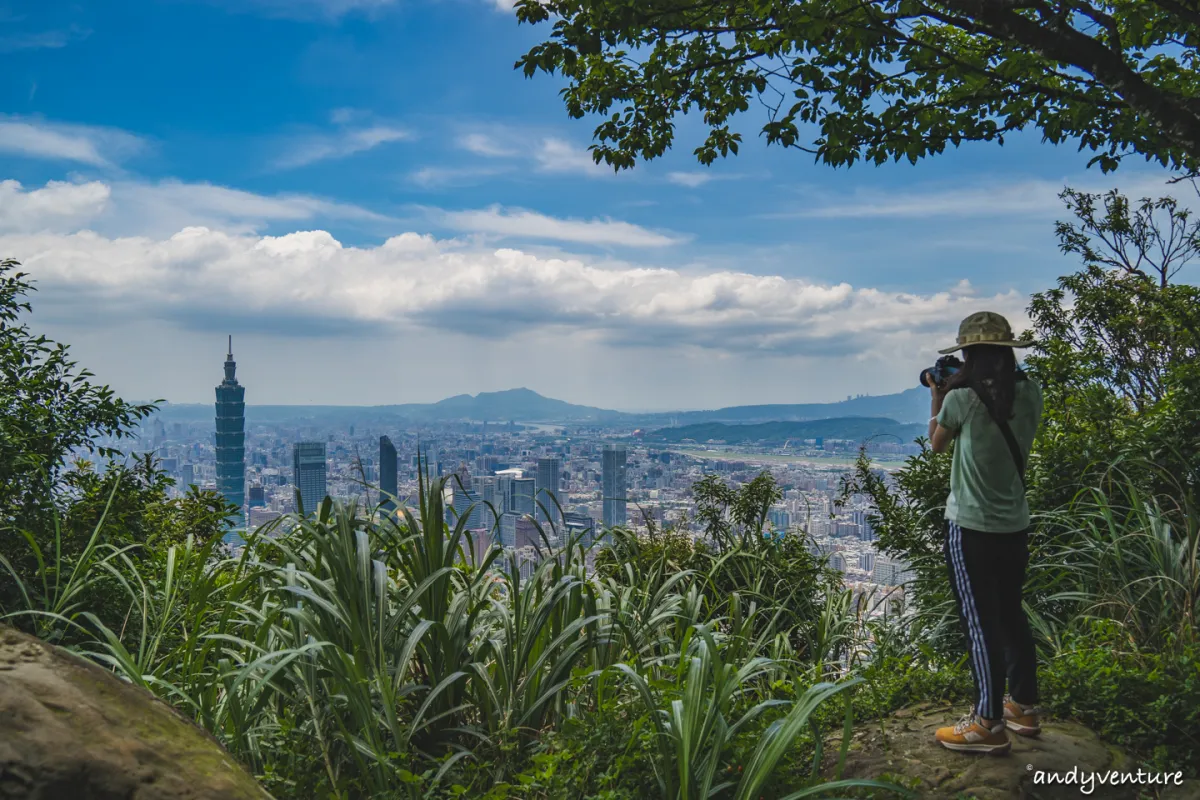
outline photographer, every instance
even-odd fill
[[[966,637],[977,696],[974,710],[955,725],[937,730],[936,740],[953,750],[1001,753],[1010,748],[1006,727],[1023,736],[1039,734],[1035,643],[1022,606],[1022,591],[1029,554],[1027,543],[1030,521],[1023,473],[1041,417],[1042,389],[1018,368],[1013,348],[1029,347],[1033,342],[1016,340],[1006,318],[987,311],[973,314],[961,323],[956,345],[939,352],[946,355],[961,350],[964,359],[944,358],[920,376],[931,392],[932,414],[929,424],[932,451],[942,453],[955,441],[946,511],[946,537],[944,549],[960,617]],[[1005,697],[1006,678],[1011,697]]]

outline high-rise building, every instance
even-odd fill
[[[238,383],[235,376],[236,364],[232,355],[232,339],[230,335],[227,357],[224,363],[224,380],[216,387],[215,446],[217,490],[227,502],[238,508],[235,526],[244,520],[245,506],[245,451],[244,446],[245,388]]]
[[[537,511],[536,518],[539,522],[545,523],[549,522],[556,527],[560,527],[561,514],[557,507],[561,501],[559,494],[559,487],[561,471],[561,461],[557,458],[539,458],[537,464],[535,483],[536,495],[535,507]]]
[[[180,487],[181,491],[187,492],[191,486],[195,484],[194,465],[189,463],[183,465],[181,469],[181,482]]]
[[[505,512],[500,516],[499,537],[499,543],[501,547],[512,548],[516,546],[516,533],[517,523],[519,518],[517,514],[512,512]]]
[[[874,560],[872,575],[872,581],[878,585],[892,586],[901,585],[911,580],[914,576],[908,564],[901,560],[878,554]]]
[[[394,507],[393,499],[398,492],[397,453],[395,447],[388,436],[384,435],[380,437],[379,471],[380,489],[380,503],[386,510]]]
[[[510,510],[518,516],[534,515],[535,501],[536,481],[531,478],[514,478],[511,484],[511,503]]]
[[[472,479],[472,488],[477,498],[478,503],[479,527],[490,531],[494,528],[496,521],[496,515],[504,511],[502,498],[499,494],[497,479],[491,476],[477,476]]]
[[[429,441],[421,444],[419,449],[422,451],[422,460],[426,473],[431,476],[436,477],[443,475],[442,468],[440,447],[438,441]]]
[[[316,513],[327,494],[326,479],[326,447],[324,442],[296,442],[293,447],[293,485],[299,494],[302,511],[306,515]]]
[[[248,501],[248,506],[252,508],[265,506],[265,491],[262,485],[249,486]]]
[[[624,446],[605,445],[602,452],[602,496],[603,524],[606,529],[625,525],[627,521],[626,451]]]
[[[585,548],[590,548],[597,537],[593,519],[589,515],[567,511],[564,515],[564,545],[574,541]]]

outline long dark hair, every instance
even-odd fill
[[[947,391],[971,387],[980,392],[987,392],[992,402],[992,407],[997,418],[1005,420],[1012,419],[1017,381],[1026,379],[1025,374],[1018,368],[1013,348],[1005,346],[978,344],[964,348],[964,366],[947,381]]]

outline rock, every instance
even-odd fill
[[[935,800],[1008,800],[1012,798],[1047,800],[1087,797],[1097,800],[1136,800],[1140,790],[1158,790],[1160,800],[1195,800],[1200,797],[1200,781],[1184,781],[1181,786],[1148,785],[1136,786],[1130,783],[1115,787],[1094,783],[1091,792],[1082,792],[1080,785],[1049,784],[1049,775],[1084,775],[1117,772],[1137,774],[1138,766],[1124,752],[1101,741],[1088,728],[1066,721],[1044,720],[1042,734],[1034,739],[1009,733],[1012,749],[1005,755],[968,754],[950,751],[936,744],[933,731],[958,719],[966,709],[945,707],[919,707],[878,722],[861,726],[855,731],[843,774],[845,778],[890,778],[916,789],[920,797]],[[840,736],[826,743],[826,776],[831,775],[840,743]]]
[[[271,800],[269,796],[214,738],[144,690],[120,680],[110,672],[65,651],[6,627],[0,627],[0,797],[4,800],[167,800]]]

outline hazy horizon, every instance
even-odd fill
[[[430,401],[409,401],[390,403],[362,404],[342,403],[259,403],[251,402],[251,392],[247,390],[246,407],[262,406],[289,407],[375,408],[405,405],[431,405],[444,400],[462,396],[477,397],[482,394],[494,394],[521,390],[529,387],[512,387],[508,389],[453,395]],[[546,399],[556,400],[580,406],[593,406],[603,410],[629,414],[685,413],[714,410],[720,407],[695,407],[691,408],[668,406],[657,408],[627,408],[594,406],[590,403],[574,401],[568,398],[550,396],[536,392]],[[819,404],[833,404],[851,399],[848,396],[825,401],[794,401],[741,403],[733,405],[744,406],[766,405]],[[175,401],[167,399],[161,402],[174,406],[203,406],[212,405],[216,400],[194,401]],[[130,402],[139,403],[154,403],[155,399],[140,399],[123,398]],[[902,393],[906,389],[901,389],[895,392],[882,392],[874,396],[884,396]]]

